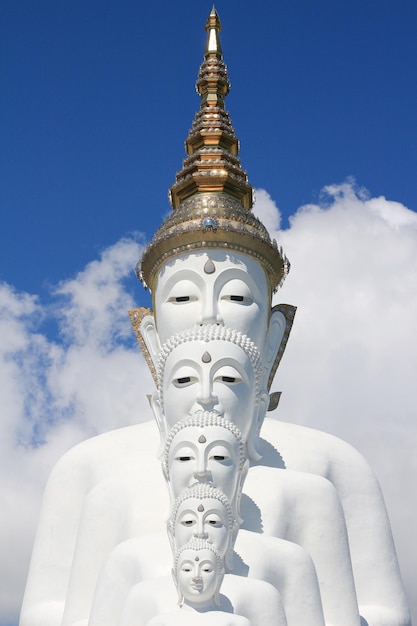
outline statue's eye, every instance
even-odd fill
[[[214,378],[214,382],[221,383],[228,385],[232,385],[243,382],[242,375],[241,377],[240,372],[235,369],[235,367],[229,366],[222,366],[216,373]]]
[[[221,295],[221,300],[229,302],[239,303],[245,305],[250,305],[253,303],[253,299],[251,296],[247,295]]]
[[[181,521],[181,524],[185,526],[190,526],[194,525],[195,521],[196,520],[190,519],[186,519]]]
[[[191,377],[187,376],[179,378],[178,378],[176,382],[179,384],[186,384],[190,382],[191,381]]]
[[[194,384],[199,381],[197,381],[197,377],[195,376],[190,375],[186,375],[186,371],[179,371],[178,370],[177,375],[179,374],[178,378],[174,378],[172,381],[173,385],[178,388],[186,387]],[[183,374],[185,375],[180,375]]]
[[[178,296],[180,297],[175,297],[175,301],[178,302],[188,302],[190,301],[190,297],[188,296]]]
[[[175,459],[181,462],[187,462],[192,460],[192,457],[190,456],[180,456]]]
[[[220,449],[218,450],[213,450],[211,455],[209,457],[209,461],[213,462],[218,463],[224,466],[230,466],[233,464],[233,460],[226,450],[224,452]]]

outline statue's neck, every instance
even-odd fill
[[[200,613],[217,610],[219,608],[214,604],[213,598],[203,603],[199,602],[185,601],[182,608],[186,610],[193,610]]]

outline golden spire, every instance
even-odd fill
[[[170,199],[174,210],[186,199],[198,192],[219,193],[224,192],[238,200],[246,210],[253,206],[253,190],[247,179],[246,173],[242,170],[240,161],[237,157],[239,146],[229,115],[225,109],[224,99],[231,89],[226,66],[223,59],[219,35],[221,28],[219,17],[214,6],[206,22],[207,39],[203,61],[199,71],[196,89],[201,99],[201,104],[185,143],[186,150],[188,157],[184,160],[182,170],[176,175],[176,181],[170,190]]]
[[[230,89],[228,74],[223,59],[219,36],[221,24],[214,6],[205,25],[207,37],[203,61],[200,68],[196,88],[201,100],[200,108],[196,115],[185,144],[187,155],[172,187],[169,194],[173,210],[157,231],[137,264],[136,271],[145,288],[154,291],[159,269],[171,258],[184,253],[189,254],[211,248],[218,248],[237,251],[257,259],[264,269],[271,291],[275,291],[284,279],[289,269],[289,263],[276,241],[271,239],[267,230],[251,210],[253,203],[253,188],[249,183],[238,158],[239,145],[229,116],[224,105],[224,100]]]

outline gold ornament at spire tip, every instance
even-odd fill
[[[207,40],[205,50],[205,57],[209,54],[213,53],[218,55],[222,58],[222,50],[218,33],[222,30],[222,28],[218,14],[213,4],[212,9],[207,19],[205,26],[205,30],[208,31]]]
[[[230,90],[230,83],[226,66],[223,59],[219,33],[222,27],[217,12],[213,6],[206,22],[207,38],[203,61],[199,71],[196,88],[201,100],[200,106],[185,143],[187,156],[183,163],[183,167],[176,176],[176,182],[171,186],[169,196],[173,209],[177,210],[182,202],[197,193],[226,193],[240,202],[245,209],[249,210],[253,204],[253,190],[237,156],[239,151],[239,144],[229,115],[225,108],[225,98]]]
[[[219,35],[221,23],[214,5],[204,26],[207,31],[207,41],[196,84],[201,103],[185,143],[187,155],[168,194],[173,210],[160,227],[147,247],[136,267],[136,272],[144,287],[154,291],[159,269],[170,259],[184,253],[200,252],[210,248],[219,248],[242,253],[257,259],[264,269],[271,291],[275,291],[282,283],[289,270],[289,262],[275,240],[271,240],[268,231],[251,210],[254,200],[254,191],[238,158],[239,144],[229,115],[225,108],[224,100],[230,89],[228,74],[223,58]]]

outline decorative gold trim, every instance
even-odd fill
[[[167,260],[180,254],[211,248],[229,249],[253,257],[263,266],[271,292],[275,291],[282,283],[290,268],[290,263],[276,241],[271,239],[267,230],[257,217],[249,210],[244,209],[238,201],[225,194],[204,193],[196,195],[184,201],[177,210],[170,214],[156,233],[152,241],[146,248],[136,268],[137,275],[147,289],[154,291],[158,271]]]

